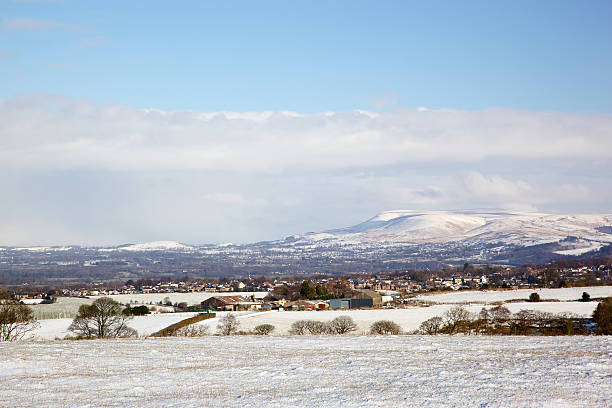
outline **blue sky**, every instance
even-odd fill
[[[395,106],[469,109],[498,107],[576,112],[610,112],[612,108],[612,24],[611,2],[541,1],[484,2],[338,1],[321,2],[253,1],[196,1],[98,2],[76,1],[2,1],[0,11],[2,20],[0,74],[5,80],[0,97],[8,97],[25,92],[48,92],[144,108],[253,111],[272,110],[293,110],[304,112],[389,109]],[[19,20],[32,20],[29,25]]]
[[[518,1],[417,2],[405,1],[243,1],[106,1],[0,0],[0,191],[10,193],[10,200],[0,200],[0,245],[77,244],[112,244],[172,239],[187,243],[246,242],[279,238],[285,235],[353,225],[388,209],[443,210],[478,208],[501,208],[526,211],[612,213],[612,1]]]

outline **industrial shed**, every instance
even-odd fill
[[[382,295],[377,292],[373,290],[362,290],[357,294],[351,298],[351,308],[364,307],[369,307],[378,308],[382,307]],[[352,306],[354,302],[355,306]]]
[[[351,298],[333,299],[328,301],[331,309],[346,309],[369,308],[378,308],[382,307],[382,296],[378,292],[371,290],[363,290]]]

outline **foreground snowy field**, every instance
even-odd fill
[[[608,337],[486,337],[438,336],[342,337],[264,337],[236,336],[189,339],[167,338],[163,339],[119,340],[0,344],[0,406],[39,407],[91,406],[110,407],[191,407],[214,406],[239,407],[283,406],[316,407],[374,406],[545,407],[612,407],[612,339]]]

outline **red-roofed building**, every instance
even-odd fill
[[[215,296],[201,302],[202,307],[212,310],[227,311],[261,310],[261,303],[255,301],[255,299],[251,297],[239,296]]]

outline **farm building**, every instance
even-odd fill
[[[342,298],[344,299],[332,299],[328,301],[329,303],[329,307],[332,309],[348,309],[351,307],[350,304],[351,299],[347,298]]]
[[[332,309],[347,309],[370,308],[378,308],[382,307],[382,303],[383,297],[378,292],[370,290],[361,290],[358,294],[350,298],[334,299],[328,301],[329,307]]]
[[[242,296],[217,296],[206,299],[201,303],[202,307],[212,310],[230,311],[234,311],[257,310],[261,309],[261,303],[254,301],[254,299]]]
[[[324,301],[303,300],[299,300],[291,303],[287,308],[289,308],[292,310],[324,310],[329,308],[328,302]]]
[[[360,290],[356,295],[351,298],[351,308],[368,307],[378,308],[382,307],[382,295],[375,291],[371,290]]]

